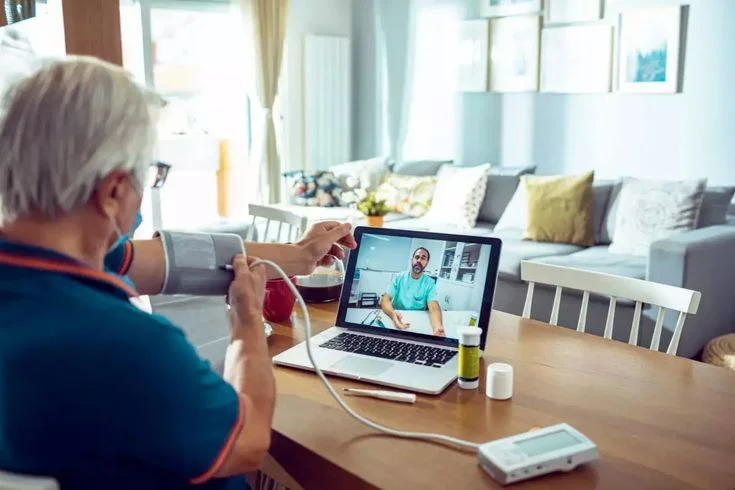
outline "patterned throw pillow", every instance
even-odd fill
[[[437,183],[432,203],[429,210],[425,216],[427,220],[443,224],[451,224],[458,228],[469,229],[473,228],[476,224],[479,211],[485,197],[490,167],[490,163],[471,167],[462,167],[451,165],[443,165],[437,174]]]
[[[289,194],[292,204],[303,206],[322,207],[334,207],[342,205],[340,197],[342,195],[344,183],[335,177],[333,173],[326,171],[307,172],[305,171],[297,171],[286,174],[285,175],[289,181]]]
[[[697,223],[707,179],[684,181],[662,180],[649,180],[630,178],[625,178],[618,197],[614,236],[609,249],[611,253],[647,256],[652,242],[670,236],[675,233],[694,229]]]
[[[422,177],[393,174],[388,174],[378,188],[376,192],[377,199],[385,200],[387,205],[395,212],[415,217],[420,217],[424,215],[430,207],[433,197],[436,184],[436,178],[432,176],[426,176]]]

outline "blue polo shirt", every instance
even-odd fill
[[[161,316],[146,314],[128,301],[136,293],[122,278],[132,261],[133,247],[128,241],[106,257],[107,272],[98,271],[56,252],[0,240],[0,468],[15,472],[56,477],[63,490],[110,489],[247,489],[244,477],[213,479],[243,426],[243,402],[232,388],[201,359],[181,330]]]

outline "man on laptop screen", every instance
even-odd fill
[[[351,323],[457,339],[459,327],[477,324],[481,308],[491,249],[490,245],[412,237],[365,233],[359,247],[345,320]]]
[[[438,299],[436,288],[436,279],[424,273],[431,256],[428,249],[424,247],[419,247],[412,253],[410,270],[398,273],[391,281],[386,291],[382,294],[381,307],[382,311],[391,319],[395,327],[401,330],[406,330],[410,328],[410,323],[404,320],[399,310],[419,311],[428,311],[433,334],[439,336],[445,336],[442,320],[441,308]]]

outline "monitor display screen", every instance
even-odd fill
[[[532,438],[524,439],[514,443],[530,457],[538,456],[542,454],[577,445],[582,442],[576,437],[570,433],[564,430],[559,430],[547,434]]]
[[[349,324],[397,330],[452,339],[458,339],[458,328],[465,326],[478,326],[487,280],[495,280],[495,276],[489,277],[492,245],[488,244],[373,233],[366,231],[361,238],[351,279],[344,320]]]

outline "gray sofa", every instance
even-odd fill
[[[595,182],[594,191],[597,245],[587,248],[569,244],[545,243],[522,240],[522,230],[494,231],[495,226],[514,193],[522,174],[534,172],[534,168],[518,169],[501,168],[493,170],[489,178],[487,191],[477,224],[470,234],[498,236],[503,242],[494,306],[497,310],[521,315],[527,286],[520,280],[520,264],[522,259],[614,274],[664,283],[700,291],[702,296],[698,314],[687,318],[677,355],[696,359],[706,343],[718,335],[735,331],[735,301],[733,295],[735,276],[735,226],[726,225],[727,207],[732,196],[732,189],[712,188],[707,190],[700,215],[700,227],[653,243],[648,257],[608,253],[608,246],[614,234],[614,216],[620,183],[615,181]],[[590,296],[586,331],[601,336],[607,315],[608,298]],[[566,291],[562,299],[558,324],[575,329],[581,304],[581,293]],[[616,312],[613,335],[615,339],[627,342],[633,317],[634,303],[620,299]],[[416,218],[390,214],[386,219],[385,227],[457,232],[449,225],[444,227]],[[554,293],[552,287],[537,286],[531,316],[544,322],[549,320]],[[649,346],[657,309],[645,308],[641,323],[639,345]],[[675,313],[669,312],[665,319],[660,350],[666,351],[676,320]],[[425,165],[412,168],[394,170],[400,173],[424,174],[437,170]]]

